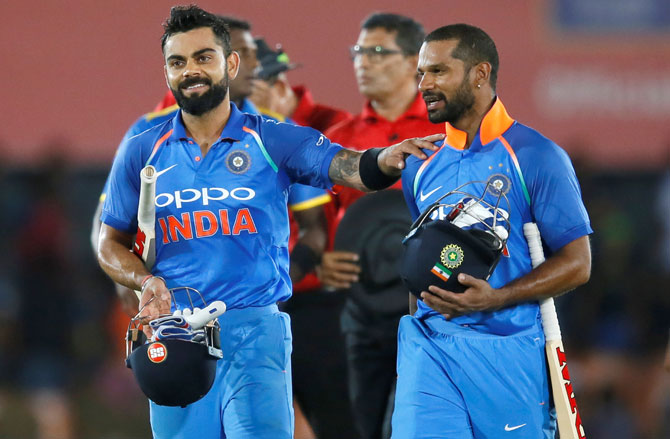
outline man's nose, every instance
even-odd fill
[[[185,77],[201,76],[202,71],[200,67],[196,62],[188,60],[186,66],[182,74]]]
[[[430,74],[424,74],[421,78],[419,82],[418,89],[422,92],[433,89],[434,87],[434,81]]]

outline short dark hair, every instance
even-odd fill
[[[239,30],[251,32],[251,25],[249,22],[235,17],[218,15],[218,17],[223,20],[226,24],[229,30]]]
[[[396,31],[396,43],[401,49],[404,55],[409,56],[418,54],[424,38],[425,34],[423,26],[418,22],[408,17],[396,14],[375,12],[367,17],[361,24],[361,29],[370,30],[378,28],[382,28],[389,32]]]
[[[452,56],[463,61],[468,69],[477,64],[483,62],[491,63],[490,84],[493,90],[496,90],[497,75],[499,67],[499,56],[494,42],[490,36],[480,28],[470,25],[461,23],[441,27],[433,31],[426,36],[425,42],[449,40],[459,40],[458,46],[453,51]]]
[[[225,56],[228,57],[231,52],[230,37],[227,25],[223,19],[202,9],[195,5],[189,5],[187,6],[173,6],[170,11],[170,16],[163,24],[164,32],[161,38],[161,46],[163,50],[168,38],[175,34],[186,32],[203,27],[208,27],[212,29],[218,43],[223,47]]]

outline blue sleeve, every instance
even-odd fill
[[[418,207],[416,204],[413,187],[415,178],[421,163],[418,159],[414,160],[414,157],[408,157],[405,168],[402,172],[402,188],[405,199],[413,221],[417,219],[420,214]]]
[[[178,110],[174,110],[156,117],[148,118],[149,113],[144,115],[139,118],[129,127],[117,149],[114,157],[118,156],[121,147],[133,137],[138,135],[156,126],[172,120],[175,116]],[[99,199],[105,201],[109,188],[111,172],[108,176]]]
[[[566,152],[548,139],[534,147],[521,148],[517,153],[524,177],[526,179],[531,199],[531,206],[533,217],[539,228],[543,240],[553,252],[578,238],[592,233],[589,217],[582,200],[580,187],[572,164]]]
[[[323,204],[330,201],[330,195],[325,189],[308,186],[297,183],[291,185],[289,189],[288,201],[288,205],[291,210],[301,210]]]
[[[146,119],[146,115],[143,115],[134,122],[128,129],[123,138],[121,143],[125,142],[132,137],[137,135],[156,125],[157,124],[149,124]]]
[[[142,167],[141,140],[137,136],[125,141],[120,145],[113,163],[106,185],[105,191],[106,195],[101,216],[102,222],[118,230],[128,233],[134,233],[137,228],[137,211],[139,198],[140,180],[140,172]]]
[[[115,157],[118,156],[119,151],[122,145],[126,142],[132,137],[137,135],[160,123],[164,121],[164,118],[160,118],[154,123],[149,123],[146,118],[146,115],[143,115],[134,122],[128,129],[123,137],[121,142],[117,148],[115,153]],[[109,182],[111,174],[108,174],[107,178],[100,197],[101,200],[104,200],[109,190]]]
[[[330,164],[335,154],[343,148],[339,145],[331,142],[317,130],[311,128],[282,123],[271,120],[264,120],[259,125],[260,135],[268,153],[276,165],[286,173],[292,182],[297,182],[311,186],[326,188],[330,188],[332,183],[328,175]]]

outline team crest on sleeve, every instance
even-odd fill
[[[442,249],[440,257],[442,264],[446,267],[451,269],[459,267],[462,263],[464,259],[464,253],[462,249],[457,245],[453,244],[449,244]]]
[[[227,156],[225,161],[227,167],[232,173],[237,174],[242,174],[246,172],[250,168],[251,162],[251,158],[249,154],[245,151],[241,150],[235,150],[230,152]]]
[[[490,194],[495,196],[506,195],[509,191],[511,187],[511,183],[510,178],[503,174],[493,174],[488,178],[486,185],[487,190]]]

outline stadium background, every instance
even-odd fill
[[[197,2],[206,9],[251,20],[254,34],[283,45],[292,60],[303,65],[288,75],[293,84],[306,84],[319,101],[358,113],[362,102],[357,90],[347,48],[355,42],[362,18],[379,9],[409,15],[422,22],[427,31],[447,23],[466,22],[482,27],[495,39],[501,56],[499,92],[512,116],[560,143],[572,155],[594,225],[594,271],[590,284],[558,300],[577,397],[589,438],[669,438],[670,384],[662,365],[670,318],[670,125],[670,3],[666,0],[523,0],[468,2],[451,0],[408,2],[342,0],[338,2],[308,0],[227,2],[209,0]],[[174,1],[51,2],[29,0],[1,5],[4,18],[0,31],[2,124],[0,128],[0,309],[0,438],[36,438],[27,396],[46,386],[61,388],[71,403],[78,438],[147,438],[147,406],[123,366],[119,341],[123,335],[114,318],[115,293],[92,259],[88,236],[93,210],[116,146],[128,126],[141,114],[151,109],[165,92],[159,41],[162,23]],[[42,345],[58,347],[60,354],[40,355]]]

